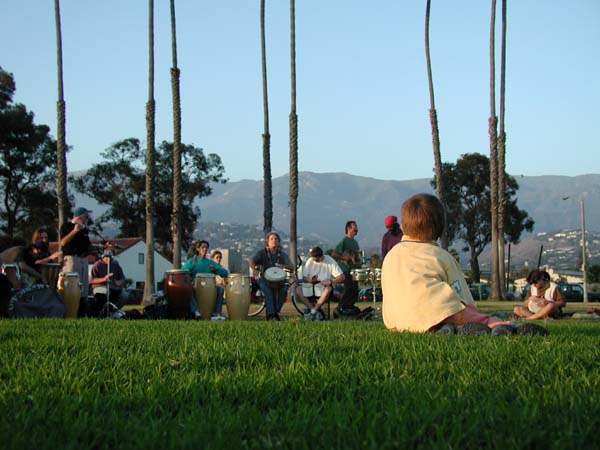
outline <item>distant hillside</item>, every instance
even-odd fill
[[[351,175],[343,173],[323,173],[301,172],[299,179],[298,222],[298,235],[304,238],[306,243],[320,243],[326,247],[335,244],[343,235],[345,222],[350,219],[357,220],[359,227],[358,239],[362,248],[369,252],[378,251],[384,229],[383,220],[386,215],[392,214],[399,215],[400,204],[412,194],[420,192],[433,192],[428,179],[393,181]],[[579,197],[585,192],[585,206],[590,258],[595,261],[600,255],[596,249],[600,242],[591,232],[600,232],[600,174],[571,177],[560,176],[516,177],[520,187],[518,194],[518,205],[536,221],[533,234],[523,236],[521,245],[512,248],[514,262],[523,261],[536,262],[542,242],[561,230],[580,230]],[[211,223],[221,223],[253,225],[258,232],[262,229],[263,215],[263,184],[261,180],[244,180],[213,186],[213,195],[198,201],[202,214],[200,221],[201,230]],[[277,230],[289,230],[288,187],[288,176],[273,179],[274,225]],[[552,260],[552,252],[562,256],[569,255],[567,265],[574,265],[579,251],[576,242],[567,240],[563,244],[573,246],[570,251],[552,248],[563,239],[555,239],[553,244],[545,242],[543,264],[546,257]],[[105,209],[88,197],[76,196],[77,204],[93,209],[96,217]],[[480,261],[484,267],[489,257],[485,251]],[[244,236],[231,236],[243,240]],[[105,233],[110,237],[110,230]]]
[[[377,247],[384,231],[383,220],[387,214],[399,215],[400,204],[412,194],[420,192],[433,192],[428,179],[396,181],[357,176],[341,173],[323,173],[301,172],[299,179],[298,220],[298,232],[306,237],[329,243],[338,241],[343,234],[345,222],[350,219],[357,220],[359,227],[358,239],[363,247]],[[560,176],[516,177],[519,184],[518,205],[529,213],[536,223],[534,233],[547,232],[568,228],[575,229],[580,228],[579,196],[585,192],[586,225],[588,230],[600,231],[600,174],[571,177]],[[263,185],[261,180],[243,180],[214,186],[212,195],[199,201],[202,212],[201,222],[221,222],[255,224],[262,227],[263,216]],[[274,226],[283,230],[289,229],[288,187],[288,176],[273,179]]]

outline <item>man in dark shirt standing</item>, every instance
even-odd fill
[[[87,226],[90,220],[89,214],[93,212],[82,207],[79,207],[74,210],[73,218],[62,225],[60,230],[61,242],[64,257],[63,272],[77,272],[82,287],[80,296],[85,304],[87,299],[89,288],[88,262],[87,257],[90,245],[89,231]]]

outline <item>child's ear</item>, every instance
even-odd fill
[[[401,223],[400,226],[400,228],[403,234],[405,234],[403,223]]]

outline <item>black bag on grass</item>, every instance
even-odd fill
[[[47,285],[43,284],[36,284],[16,291],[11,299],[9,307],[9,316],[13,318],[65,318],[66,308],[62,300],[54,290]]]

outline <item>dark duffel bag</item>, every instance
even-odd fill
[[[19,290],[15,292],[10,301],[9,310],[9,317],[16,318],[64,318],[66,311],[65,305],[54,289],[44,284],[37,284]]]

